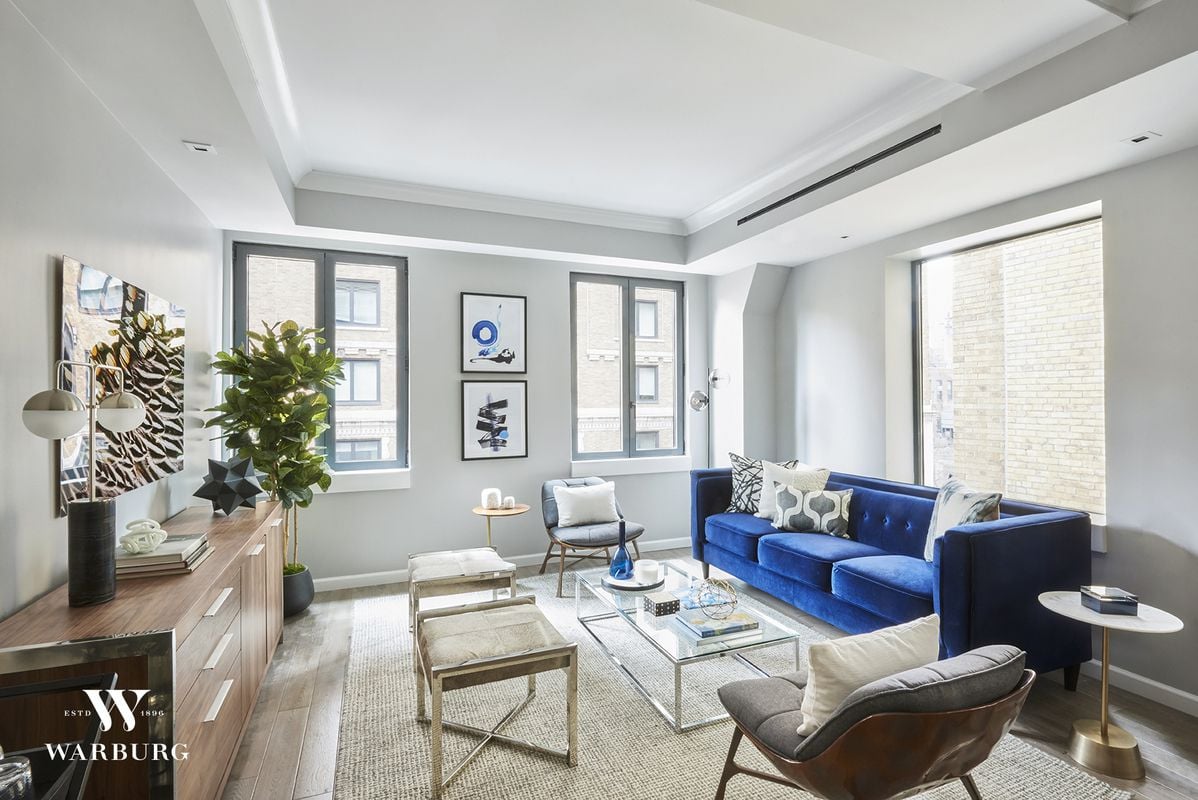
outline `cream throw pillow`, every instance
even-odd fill
[[[777,512],[776,494],[779,487],[789,487],[806,492],[821,491],[826,488],[830,470],[823,468],[815,468],[802,463],[795,463],[793,468],[762,460],[762,487],[757,511],[755,516],[773,521]]]
[[[829,719],[848,695],[864,685],[899,672],[923,666],[936,661],[939,655],[939,616],[932,615],[906,623],[863,634],[810,644],[808,652],[808,682],[804,692],[801,710],[804,718],[797,732],[807,737]]]
[[[615,498],[615,484],[610,481],[590,486],[567,487],[555,486],[553,491],[558,510],[559,527],[573,527],[583,525],[616,522],[619,518]]]

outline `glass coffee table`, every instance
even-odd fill
[[[759,628],[755,631],[708,642],[688,632],[670,615],[658,617],[643,608],[644,591],[624,592],[607,588],[601,582],[608,572],[606,567],[576,572],[575,586],[576,616],[610,661],[622,671],[636,689],[679,734],[729,718],[725,712],[690,722],[683,722],[683,667],[718,658],[731,657],[759,675],[769,675],[745,656],[751,651],[793,643],[796,669],[800,666],[800,642],[798,633],[775,619],[761,604],[748,597],[746,585],[730,579],[738,594],[737,610],[746,612],[758,621]],[[620,618],[663,656],[673,669],[673,698],[670,704],[655,696],[648,687],[606,644],[591,623]],[[663,591],[674,593],[702,581],[702,577],[672,562],[662,562],[665,585],[648,593]],[[601,613],[585,615],[581,611],[584,591],[599,601],[604,609]]]

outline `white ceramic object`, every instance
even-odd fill
[[[486,488],[481,492],[480,506],[484,509],[492,510],[500,508],[502,503],[502,496],[501,491],[497,488]]]
[[[162,529],[157,521],[150,519],[139,519],[126,524],[126,532],[120,539],[121,546],[128,554],[145,554],[153,552],[167,537],[167,533]]]
[[[642,583],[647,584],[655,583],[661,579],[661,572],[660,565],[656,560],[648,559],[642,559],[635,562],[634,567],[634,573],[636,580]]]
[[[516,504],[514,496],[506,496],[503,500],[502,507],[505,509],[514,509]]]

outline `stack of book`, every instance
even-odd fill
[[[1087,608],[1103,614],[1114,614],[1134,616],[1138,615],[1138,596],[1117,587],[1091,585],[1081,587],[1081,602]]]
[[[710,618],[700,609],[683,611],[675,616],[681,626],[704,642],[713,642],[735,637],[746,637],[758,631],[759,623],[755,618],[746,612],[738,610],[723,619]]]
[[[130,554],[119,548],[116,557],[116,570],[118,580],[125,579],[188,574],[194,571],[212,552],[205,533],[171,535],[152,552],[143,554]]]

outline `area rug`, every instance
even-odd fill
[[[447,800],[570,800],[692,800],[714,796],[733,727],[729,721],[676,735],[605,656],[576,619],[574,597],[555,598],[556,577],[540,576],[519,580],[519,592],[536,594],[537,604],[565,636],[579,642],[579,764],[567,769],[563,761],[498,744],[491,744],[446,791]],[[347,666],[334,794],[335,800],[387,800],[428,797],[428,727],[415,721],[415,686],[411,666],[411,637],[407,629],[407,597],[397,594],[357,600],[355,604],[351,649]],[[973,773],[986,800],[1129,800],[1130,796],[1008,735],[988,761]],[[559,672],[540,675],[536,699],[505,732],[558,749],[565,749],[565,677]],[[609,648],[660,697],[672,697],[673,672],[666,660],[619,619],[593,624]],[[520,679],[445,694],[445,717],[486,729],[523,697],[526,682]],[[729,681],[754,676],[744,665],[722,657],[683,669],[685,716],[694,720],[718,711],[715,688]],[[727,800],[810,800],[810,794],[739,775],[729,783]],[[757,650],[751,660],[772,674],[795,669],[793,644]],[[475,746],[476,738],[445,731],[446,771]],[[968,800],[964,788],[954,783],[919,796],[927,800]],[[771,769],[747,742],[741,745],[739,761],[761,769]],[[792,622],[805,644],[825,638],[814,630]]]

